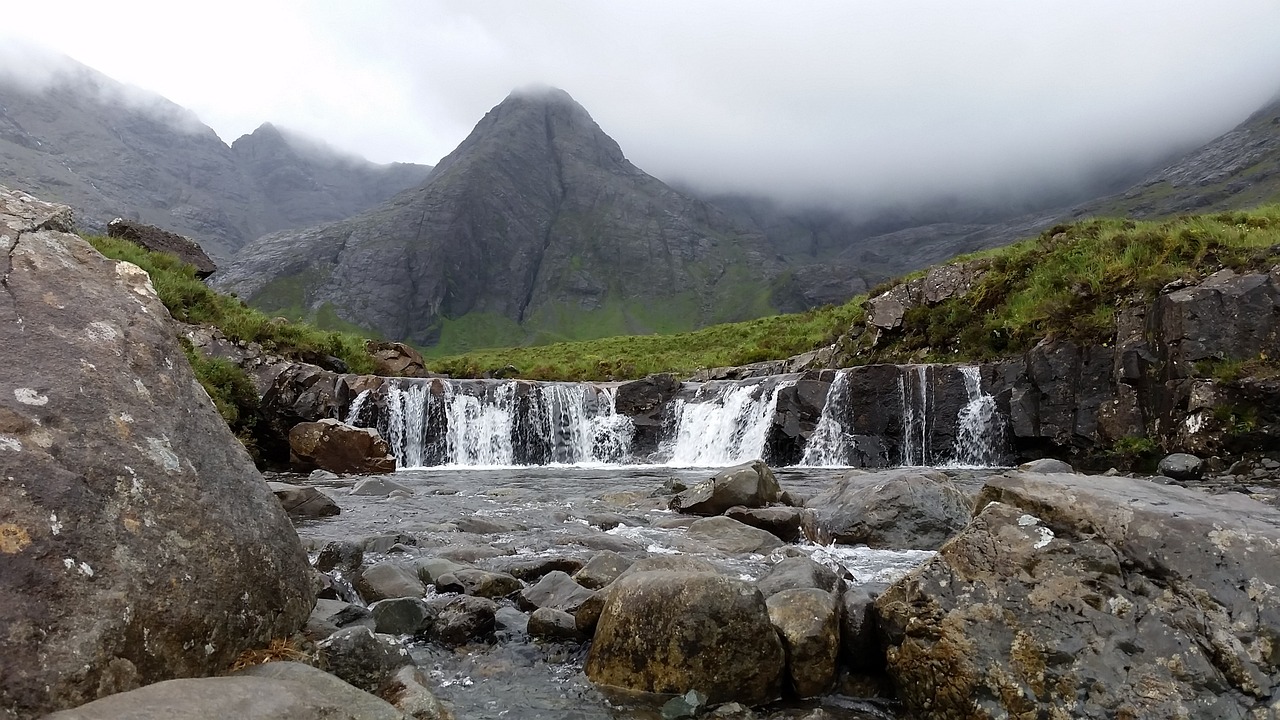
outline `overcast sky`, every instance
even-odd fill
[[[228,143],[267,120],[376,160],[434,163],[458,144],[483,114],[516,87],[537,83],[562,87],[582,103],[636,164],[658,177],[713,189],[851,202],[962,191],[1010,193],[1079,177],[1110,161],[1146,158],[1219,135],[1280,92],[1280,1],[1276,0],[1003,0],[780,2],[441,1],[67,2],[13,3],[4,10],[3,32],[49,46],[124,82],[157,92],[192,110]]]

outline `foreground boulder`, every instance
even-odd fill
[[[783,647],[771,623],[763,596],[750,583],[711,572],[650,571],[624,575],[608,588],[584,671],[594,683],[636,691],[680,694],[694,689],[706,694],[710,703],[736,701],[758,706],[779,697],[785,664]]]
[[[980,496],[981,514],[922,569],[898,581],[875,602],[885,639],[888,671],[909,714],[934,718],[1065,717],[1074,718],[1224,718],[1273,717],[1280,672],[1273,639],[1280,636],[1280,559],[1280,512],[1237,494],[1208,496],[1188,489],[1123,478],[1014,473],[991,480]]]
[[[391,454],[389,446],[376,429],[352,427],[330,417],[316,422],[299,423],[289,432],[290,464],[295,471],[308,472],[317,468],[336,473],[367,474],[390,473],[396,470],[396,459]]]
[[[821,544],[837,543],[851,545],[864,544],[872,548],[933,550],[937,548],[967,524],[971,516],[970,504],[962,492],[943,473],[916,468],[903,468],[872,473],[854,472],[845,475],[825,492],[809,500],[806,505],[814,513],[805,517],[805,530],[810,539]]]
[[[724,469],[718,473],[710,480],[678,494],[670,502],[671,509],[682,513],[708,516],[718,515],[735,506],[760,508],[779,501],[782,493],[772,470],[761,459]]]
[[[194,377],[177,342],[174,326],[144,272],[132,264],[107,260],[69,230],[69,211],[0,187],[0,503],[0,714],[27,717],[82,704],[108,694],[171,678],[212,674],[224,670],[245,650],[294,633],[306,623],[313,601],[308,561],[283,510]]]

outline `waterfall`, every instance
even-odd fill
[[[561,383],[537,384],[516,382],[455,382],[437,379],[433,384],[384,385],[381,412],[377,413],[376,426],[405,468],[438,465],[483,466],[506,466],[556,463],[573,464],[627,461],[632,431],[631,419],[616,412],[616,389],[601,390],[587,384]],[[349,424],[366,423],[371,396],[365,391],[358,395],[347,415]]]
[[[898,380],[902,417],[902,448],[900,465],[905,466],[925,466],[929,464],[929,444],[931,420],[929,403],[930,391],[928,377],[929,366],[925,365],[905,366]],[[913,380],[908,384],[908,378]]]
[[[671,410],[676,422],[673,437],[669,443],[670,457],[668,464],[676,466],[705,467],[733,465],[762,457],[780,391],[793,383],[779,381],[767,395],[764,384],[750,385],[729,384],[716,386],[704,385],[692,401],[674,400]]]
[[[801,464],[810,467],[828,466],[844,466],[849,464],[850,447],[846,431],[838,418],[848,406],[848,370],[839,370],[831,385],[827,395],[819,421],[807,442]]]
[[[999,463],[1003,444],[1003,426],[994,397],[982,392],[980,370],[975,366],[960,367],[965,383],[969,403],[958,414],[957,427],[952,464],[959,466],[992,466]]]

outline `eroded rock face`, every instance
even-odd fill
[[[390,451],[390,447],[375,429],[353,427],[333,419],[327,418],[313,423],[300,423],[289,432],[290,456],[291,464],[296,471],[306,472],[317,468],[337,473],[371,474],[395,472],[396,460]]]
[[[1123,478],[1015,473],[991,480],[981,495],[979,517],[922,569],[895,583],[876,603],[886,641],[888,670],[908,711],[933,718],[1059,717],[1068,718],[1163,717],[1267,717],[1280,676],[1271,643],[1280,633],[1280,559],[1274,551],[1280,541],[1280,513],[1237,494],[1210,496],[1182,488]]]
[[[283,510],[194,377],[177,342],[174,325],[142,269],[105,259],[78,237],[68,234],[69,212],[0,187],[0,380],[0,629],[0,707],[19,718],[77,705],[111,693],[170,678],[212,674],[226,668],[241,652],[295,632],[305,623],[314,600],[306,557]]]
[[[778,698],[785,664],[782,644],[772,626],[763,596],[750,583],[709,572],[650,571],[625,575],[608,588],[584,671],[594,683],[648,692],[681,694],[693,688],[707,694],[710,704],[735,701],[756,705]]]
[[[827,491],[809,500],[807,505],[814,513],[806,518],[806,534],[818,543],[864,544],[873,548],[935,550],[967,524],[971,516],[971,506],[963,493],[943,474],[935,470],[904,468],[870,473],[851,472],[842,477]]]

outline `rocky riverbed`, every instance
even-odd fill
[[[401,471],[390,477],[281,476],[276,479],[315,486],[337,501],[341,515],[298,522],[298,532],[315,559],[322,549],[351,543],[364,549],[362,571],[387,563],[427,565],[438,560],[521,578],[526,589],[558,567],[590,585],[579,569],[598,557],[616,557],[623,566],[647,557],[689,557],[709,562],[731,577],[758,581],[783,560],[808,557],[840,574],[849,585],[877,592],[934,553],[916,550],[872,550],[865,547],[820,546],[801,540],[789,543],[738,537],[736,529],[691,527],[699,518],[666,510],[674,489],[706,481],[715,471],[659,467],[534,467],[513,469],[425,469]],[[665,696],[639,700],[603,695],[581,672],[586,651],[581,638],[569,641],[531,637],[529,613],[517,607],[518,595],[497,599],[493,636],[471,638],[459,648],[406,637],[414,661],[434,679],[433,693],[453,705],[458,718],[610,718],[657,717]],[[856,719],[893,717],[891,701],[835,692],[790,707],[774,706],[759,717],[823,717]],[[778,482],[796,501],[822,493],[843,471],[831,469],[779,470]],[[359,602],[357,593],[346,585],[358,573],[337,571],[335,594]],[[982,471],[952,471],[962,485],[981,486]],[[429,585],[423,589],[430,602],[452,594]]]

